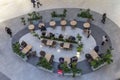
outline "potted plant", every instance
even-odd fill
[[[41,58],[37,64],[37,65],[49,70],[52,70],[52,65],[47,61],[45,57],[41,57]]]
[[[77,13],[77,16],[82,18],[86,18],[86,20],[90,19],[93,20],[93,17],[91,13],[90,14],[90,9],[85,10],[81,11],[78,15]]]
[[[20,47],[20,46],[19,42],[17,42],[13,44],[12,47],[13,51],[18,55],[24,59],[26,58],[25,54],[21,52]]]
[[[82,37],[81,38],[80,34],[77,34],[77,37],[78,41],[81,41]]]
[[[71,68],[73,75],[74,78],[76,75],[76,74],[80,74],[81,73],[81,69],[78,69],[77,66],[77,62],[72,62],[71,64]]]
[[[111,64],[109,63],[113,62],[111,51],[111,50],[108,49],[106,52],[107,53],[103,55],[102,58],[107,64]]]
[[[77,50],[77,52],[81,52],[83,48],[83,44],[79,44],[81,45],[78,45]]]

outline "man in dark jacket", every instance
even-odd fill
[[[32,4],[33,2],[33,6],[35,9],[35,0],[31,0]]]
[[[10,28],[6,27],[5,26],[5,32],[6,30],[7,34],[11,35],[9,36],[12,37],[12,32]]]

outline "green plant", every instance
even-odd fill
[[[80,34],[77,34],[77,38],[80,42],[82,38],[80,35]]]
[[[25,57],[25,54],[21,52],[20,47],[20,46],[19,42],[17,42],[13,44],[12,47],[13,51],[17,54],[23,58]]]
[[[90,62],[90,65],[94,67],[92,68],[97,68],[98,67],[104,63],[103,59],[99,58],[97,59],[99,60],[94,60]]]
[[[70,73],[71,71],[69,67],[67,66],[67,62],[65,62],[60,65],[61,69],[65,72],[63,73]]]
[[[66,13],[67,11],[68,10],[64,9],[62,14],[57,14],[54,10],[51,14],[51,17],[54,18],[55,17],[62,18],[66,17]]]
[[[40,14],[34,11],[32,13],[28,13],[28,17],[29,15],[28,21],[30,21],[42,19],[42,15],[41,17]]]
[[[107,53],[103,55],[102,58],[104,61],[105,63],[106,61],[109,65],[112,61],[113,62],[111,51],[111,50],[108,49],[106,52]]]
[[[39,39],[40,39],[40,36],[35,32],[31,32],[31,34]]]
[[[52,65],[45,59],[47,58],[42,57],[41,58],[37,64],[39,66],[41,66],[49,70],[52,70]]]
[[[81,45],[78,45],[77,50],[77,52],[81,52],[83,48],[83,44],[79,44]]]
[[[85,10],[78,14],[77,16],[80,17],[84,18],[93,19],[92,14],[90,14],[90,9],[86,9],[88,10]]]
[[[73,73],[73,77],[77,76],[76,75],[76,73],[81,73],[81,69],[78,69],[77,66],[77,62],[72,62],[71,65],[71,69]]]

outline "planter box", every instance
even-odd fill
[[[49,70],[44,68],[40,66],[36,66],[39,67],[37,68],[47,72],[53,73],[53,70]]]
[[[99,66],[100,67],[94,68],[92,65],[91,67],[93,71],[97,70],[106,65],[108,63],[104,63]]]
[[[64,73],[64,76],[72,76],[74,74],[72,73]],[[76,76],[81,76],[81,73],[76,73]]]

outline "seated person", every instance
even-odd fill
[[[42,26],[44,27],[41,27],[41,31],[46,31],[47,30],[46,27]]]
[[[93,49],[98,53],[99,49],[99,46],[97,46]]]
[[[21,48],[23,48],[27,46],[27,43],[24,41],[22,41],[21,44]]]
[[[63,39],[63,35],[61,34],[60,33],[59,38]]]
[[[52,33],[50,33],[50,37],[54,37],[55,35]]]
[[[45,36],[46,34],[46,32],[42,32],[42,36]]]
[[[79,59],[75,56],[71,58],[71,62],[77,62],[78,60]]]

